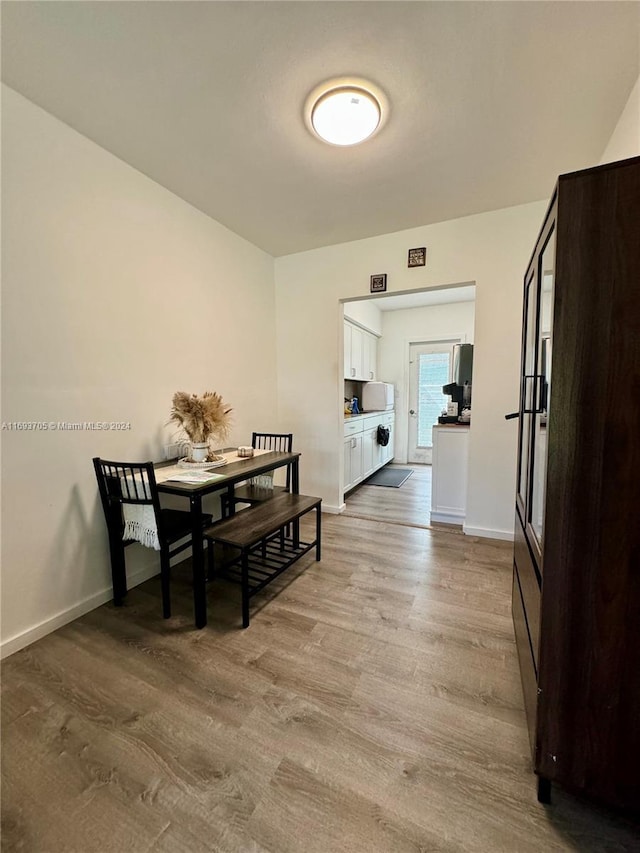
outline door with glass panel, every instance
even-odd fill
[[[456,339],[410,345],[409,370],[408,463],[432,464],[432,429],[442,411],[450,399],[442,393],[442,386],[450,383],[453,345],[461,341]]]
[[[525,284],[519,449],[516,504],[520,521],[531,551],[535,558],[538,574],[542,573],[542,549],[544,537],[544,517],[547,463],[547,423],[551,400],[551,364],[554,291],[555,225],[553,219],[542,236],[540,248],[529,269]]]
[[[538,262],[539,300],[538,321],[535,344],[536,354],[536,371],[534,385],[534,397],[531,420],[532,428],[531,491],[529,510],[527,518],[529,538],[541,554],[544,536],[544,516],[547,464],[547,427],[551,398],[551,336],[553,320],[553,296],[555,253],[555,231],[551,230]]]

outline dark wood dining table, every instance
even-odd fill
[[[234,511],[233,493],[236,485],[249,479],[288,466],[291,470],[291,480],[290,489],[292,493],[299,494],[299,461],[300,453],[275,451],[270,451],[248,458],[239,458],[235,461],[229,461],[226,465],[211,469],[218,477],[210,482],[194,484],[166,480],[157,483],[157,492],[183,497],[189,500],[192,528],[192,564],[195,623],[197,628],[204,628],[207,623],[206,590],[206,577],[202,529],[203,522],[202,499],[207,495],[217,492],[226,491],[229,496],[230,513]],[[159,463],[156,467],[159,474],[163,468],[176,462]]]

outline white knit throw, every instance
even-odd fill
[[[123,539],[139,541],[143,546],[160,551],[160,546],[154,509],[152,505],[142,504],[131,504],[123,503],[122,507],[123,511],[124,526]],[[121,483],[123,494],[135,494],[130,478],[122,478]],[[136,477],[136,483],[139,493],[147,495],[148,484],[144,483],[141,479]]]

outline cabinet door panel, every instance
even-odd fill
[[[351,472],[351,438],[347,438],[344,440],[343,451],[343,469],[344,489],[345,491],[349,489],[352,481]]]
[[[394,426],[393,422],[388,424],[389,434],[389,441],[385,448],[384,447],[385,459],[386,461],[390,461],[394,455]]]
[[[353,378],[351,357],[352,337],[352,325],[346,322],[344,324],[344,378],[346,379]]]
[[[375,450],[377,445],[377,428],[367,430],[363,434],[363,477],[366,477],[374,471],[376,460]]]
[[[364,350],[365,350],[364,371],[364,378],[368,381],[374,381],[377,377],[377,338],[374,334],[365,333]]]
[[[364,333],[360,328],[353,326],[351,328],[351,374],[353,378],[361,380],[365,378],[363,374],[363,347]]]
[[[532,656],[525,613],[516,571],[514,569],[513,578],[512,601],[512,612],[521,676],[530,743],[533,754],[535,748],[537,701],[537,677]]]
[[[528,629],[533,657],[537,668],[538,662],[540,630],[540,604],[541,598],[539,581],[533,561],[518,517],[516,517],[514,544],[514,562],[517,573],[526,614]]]
[[[352,449],[352,466],[353,482],[356,483],[360,482],[363,478],[363,435],[362,433],[354,437],[354,445]]]

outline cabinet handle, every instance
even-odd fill
[[[355,438],[352,438],[351,448],[355,448],[357,444],[357,442]]]
[[[368,372],[370,373],[370,379],[373,379],[373,375],[374,375],[372,371]]]
[[[355,377],[356,372],[355,368],[351,368],[351,376],[354,377]]]

